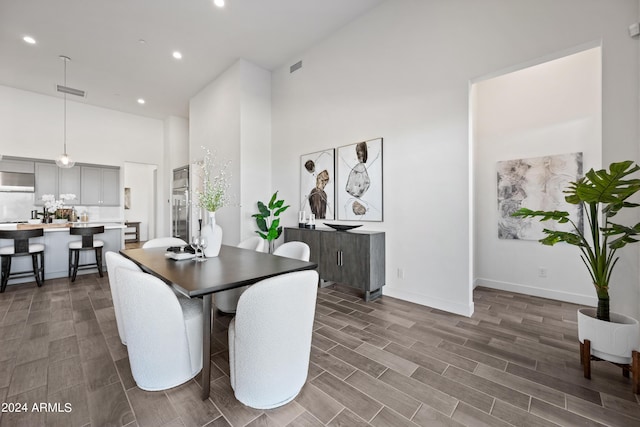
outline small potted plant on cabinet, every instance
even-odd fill
[[[629,178],[630,175],[640,170],[639,166],[630,161],[610,164],[609,170],[588,171],[583,178],[571,183],[565,193],[567,203],[582,205],[587,222],[587,229],[583,231],[574,222],[565,211],[535,211],[525,208],[516,211],[513,216],[524,217],[536,217],[543,221],[551,220],[560,223],[570,223],[573,227],[572,231],[543,230],[547,236],[539,241],[546,245],[553,245],[561,241],[578,247],[582,253],[581,257],[590,274],[598,299],[597,309],[585,308],[578,310],[578,329],[581,346],[581,360],[585,367],[585,376],[589,376],[588,365],[592,356],[622,365],[629,365],[632,360],[632,351],[639,350],[640,340],[640,328],[637,320],[624,315],[610,312],[609,301],[609,290],[611,275],[619,259],[616,255],[617,251],[627,245],[638,241],[636,236],[640,235],[640,223],[631,227],[611,221],[620,211],[640,206],[628,200],[640,190],[640,179]],[[590,353],[584,354],[586,339],[590,345]],[[638,385],[634,383],[634,391],[638,391]]]

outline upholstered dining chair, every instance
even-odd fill
[[[309,270],[281,275],[266,279],[251,286],[240,297],[235,318],[231,322],[228,329],[229,349],[230,381],[236,397],[242,404],[259,409],[267,409],[281,406],[293,400],[299,393],[307,378],[310,355],[312,332],[315,310],[318,275],[316,271]]]
[[[146,241],[142,246],[142,248],[153,248],[162,247],[167,248],[173,246],[185,246],[189,244],[181,239],[173,237],[161,237]]]
[[[273,255],[284,256],[282,257],[293,258],[308,262],[310,257],[310,248],[306,243],[297,241],[292,241],[283,244],[274,250]]]
[[[224,313],[232,314],[236,312],[237,304],[241,294],[249,287],[246,286],[226,291],[219,292],[214,295],[214,302],[217,309]],[[259,236],[256,236],[245,239],[236,246],[239,248],[252,250],[260,252],[265,252],[265,241]]]
[[[148,391],[160,391],[180,385],[194,377],[202,368],[202,305],[190,305],[191,310],[183,311],[177,297],[165,283],[150,274],[118,267],[115,270],[116,281],[119,285],[119,297],[131,371],[136,384],[140,389]]]
[[[119,254],[108,250],[105,254],[105,258],[107,266],[107,271],[110,287],[118,331],[120,339],[123,345],[127,345],[122,316],[119,295],[119,285],[116,281],[116,276],[115,272],[116,268],[126,268],[130,270],[140,272],[141,270],[135,263]]]

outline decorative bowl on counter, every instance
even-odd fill
[[[337,231],[348,231],[362,226],[362,224],[358,225],[346,224],[342,224],[324,223],[325,225],[334,229]]]
[[[26,222],[29,222],[27,223],[33,225],[37,224],[41,224],[42,222],[42,220],[40,219],[30,219]]]
[[[54,224],[64,224],[68,222],[68,219],[53,219],[52,222]]]

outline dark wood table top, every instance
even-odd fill
[[[286,273],[305,270],[316,269],[317,264],[234,247],[223,245],[218,257],[208,258],[206,262],[196,262],[192,259],[176,261],[165,257],[165,248],[139,249],[130,249],[120,250],[121,254],[152,274],[171,283],[182,293],[190,297],[196,297],[255,283],[264,279]]]

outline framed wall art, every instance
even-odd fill
[[[546,236],[542,230],[546,228],[561,230],[571,230],[571,224],[558,224],[551,221],[541,222],[536,218],[527,218],[511,217],[512,213],[523,207],[535,210],[551,211],[556,210],[570,212],[570,217],[581,231],[583,226],[583,213],[580,205],[574,205],[566,202],[563,191],[568,187],[570,182],[575,181],[582,176],[583,162],[581,152],[573,153],[503,161],[497,162],[498,239],[538,240]]]
[[[337,200],[336,205],[337,219],[342,220],[373,221],[383,221],[383,138],[378,138],[337,148]]]
[[[335,149],[328,149],[323,151],[302,155],[300,159],[300,207],[299,211],[304,211],[308,219],[310,213],[315,214],[315,219],[322,219],[331,220],[335,219]]]

